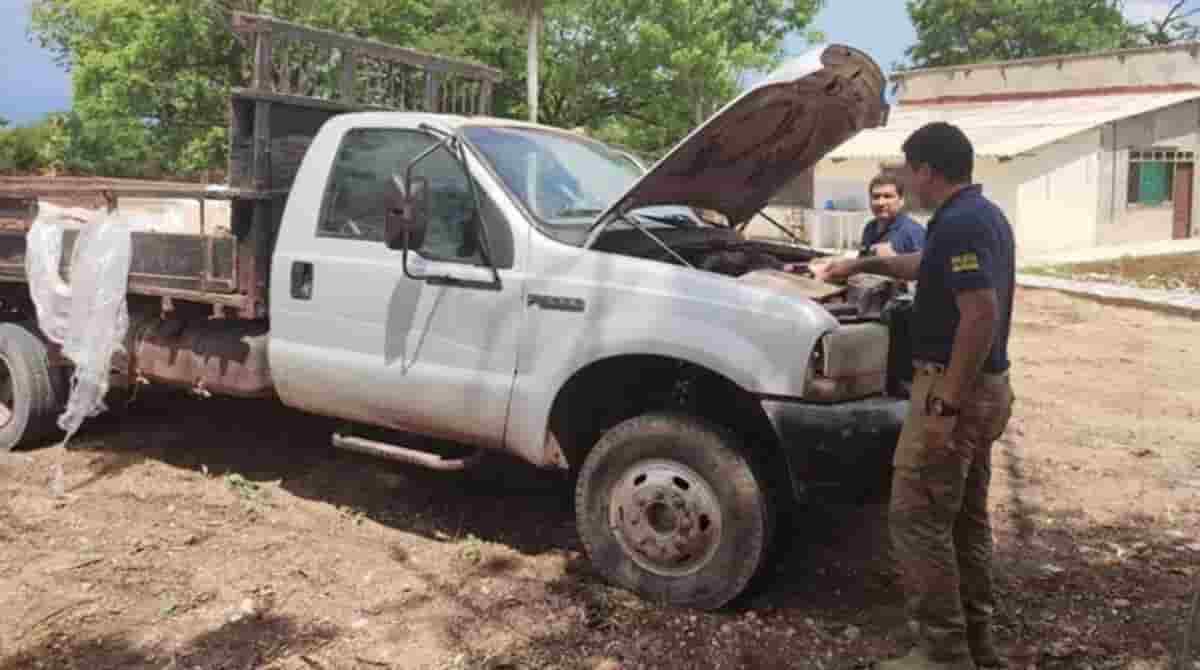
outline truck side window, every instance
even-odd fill
[[[389,191],[392,175],[402,170],[406,164],[436,141],[427,134],[407,130],[379,128],[359,128],[347,132],[342,141],[328,183],[317,233],[319,237],[379,242],[383,242],[385,235],[385,199]]]
[[[385,203],[393,174],[401,174],[409,162],[438,141],[428,134],[410,130],[379,128],[361,128],[349,131],[342,140],[326,191],[317,236],[325,238],[383,242],[385,235]],[[511,268],[513,261],[512,232],[500,211],[476,183],[483,210],[481,218],[474,201],[466,173],[456,157],[443,147],[428,156],[414,168],[413,175],[429,178],[431,216],[427,235],[419,253],[430,259],[477,264],[484,263],[472,228],[481,220],[486,225],[495,264],[500,268]]]

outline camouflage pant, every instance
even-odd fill
[[[918,363],[911,396],[912,407],[903,427],[896,453],[889,521],[894,548],[901,569],[911,617],[920,625],[922,638],[932,651],[959,654],[966,650],[966,624],[990,624],[994,603],[991,573],[992,539],[987,500],[991,471],[991,446],[1004,430],[1011,415],[1013,396],[1008,374],[984,375],[963,394],[961,413],[947,448],[926,447],[924,436],[926,397],[942,383],[944,366]]]

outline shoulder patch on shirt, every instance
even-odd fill
[[[976,253],[972,252],[968,252],[951,257],[951,270],[956,273],[963,272],[978,271],[980,267],[979,261]]]

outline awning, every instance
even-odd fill
[[[928,122],[945,121],[961,127],[974,146],[977,157],[1009,157],[1018,155],[1110,122],[1134,116],[1200,98],[1200,90],[1186,92],[1118,94],[1038,99],[906,106],[902,104],[893,107],[885,127],[865,130],[827,154],[825,159],[885,159],[902,157],[901,144],[915,130]]]

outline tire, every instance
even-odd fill
[[[45,343],[24,326],[13,323],[0,323],[0,451],[8,451],[14,448],[38,445],[58,430],[55,421],[55,413],[59,408],[60,391],[54,381],[49,363],[49,355]]]
[[[607,580],[655,602],[707,610],[719,609],[742,593],[766,562],[774,528],[775,504],[762,472],[733,432],[693,416],[671,413],[650,413],[623,422],[606,433],[586,457],[576,485],[576,511],[578,532],[592,563]]]

